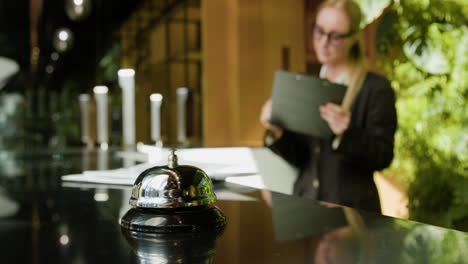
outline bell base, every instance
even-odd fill
[[[133,250],[135,254],[139,257],[141,263],[201,263],[213,263],[216,252],[216,239],[225,229],[215,230],[208,232],[169,233],[155,233],[131,231],[122,227],[121,229],[122,233]]]
[[[137,232],[156,233],[166,234],[169,233],[185,233],[208,232],[218,233],[218,231],[224,230],[226,223],[226,217],[219,208],[213,205],[207,205],[190,208],[168,209],[150,209],[132,208],[121,218],[120,223],[121,227],[128,230]]]

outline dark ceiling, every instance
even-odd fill
[[[91,5],[91,14],[81,21],[74,21],[69,18],[65,10],[65,4],[67,0],[0,0],[0,56],[12,58],[19,63],[23,72],[29,71],[30,53],[30,10],[31,2],[43,3],[41,16],[38,22],[38,45],[40,49],[40,53],[37,70],[33,78],[38,85],[46,86],[50,89],[60,89],[64,81],[70,79],[82,79],[83,86],[94,82],[97,69],[97,64],[102,57],[115,43],[115,31],[132,11],[142,1],[138,0],[118,0],[114,1],[104,0],[89,0]],[[51,60],[51,54],[56,52],[53,43],[55,33],[58,28],[69,28],[74,37],[72,49],[60,54],[58,61]],[[46,72],[46,66],[53,66],[53,71]],[[9,90],[19,89],[14,87]]]
[[[14,59],[21,65],[26,65],[29,60],[29,1],[25,0],[12,1],[10,0],[0,0],[0,56]]]

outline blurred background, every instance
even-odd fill
[[[161,93],[164,97],[161,113],[161,132],[164,143],[177,144],[176,88],[184,86],[189,89],[186,112],[188,141],[194,146],[261,146],[264,131],[258,120],[262,104],[270,95],[274,71],[280,69],[316,74],[319,68],[311,44],[311,22],[316,8],[322,1],[306,0],[122,0],[116,1],[94,0],[0,0],[0,150],[27,151],[31,149],[58,149],[82,147],[79,94],[88,94],[92,97],[94,85],[106,85],[109,89],[109,110],[110,146],[121,147],[122,129],[121,89],[118,84],[117,71],[122,68],[135,68],[136,94],[136,142],[150,143],[150,93]],[[380,189],[389,187],[392,191],[391,206],[391,215],[443,226],[468,230],[468,37],[468,3],[464,0],[435,1],[431,0],[358,0],[366,17],[363,24],[368,68],[389,78],[396,93],[399,124],[396,140],[395,158],[391,168],[375,176]],[[90,141],[96,142],[95,101],[90,99]]]

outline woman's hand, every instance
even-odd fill
[[[268,129],[273,132],[275,139],[279,139],[281,137],[283,133],[283,129],[277,126],[270,123],[271,114],[272,110],[272,102],[270,97],[265,103],[262,108],[261,114],[260,117],[260,121],[265,128]]]
[[[340,106],[336,104],[332,103],[328,103],[319,107],[321,117],[328,123],[328,125],[335,135],[340,136],[348,129],[351,117],[351,113]]]

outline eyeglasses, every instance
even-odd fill
[[[323,37],[327,37],[326,40],[328,40],[331,45],[336,46],[341,45],[344,39],[348,38],[354,34],[354,32],[352,31],[346,34],[342,34],[334,32],[333,31],[328,33],[325,32],[321,26],[315,25],[313,29],[313,37],[315,40],[319,40]]]

